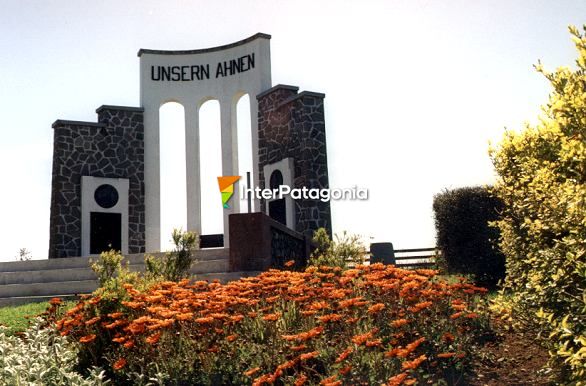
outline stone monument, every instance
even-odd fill
[[[199,124],[199,108],[208,100],[214,99],[220,103],[222,176],[238,176],[238,143],[236,121],[236,104],[244,94],[250,95],[253,172],[257,186],[262,189],[282,185],[320,189],[329,188],[323,99],[326,95],[307,91],[298,93],[298,87],[271,84],[270,35],[259,33],[239,42],[217,47],[187,51],[139,50],[140,70],[140,107],[102,106],[97,109],[97,122],[58,120],[53,124],[54,136],[49,258],[95,255],[112,247],[126,254],[158,251],[160,247],[160,228],[161,214],[159,110],[167,102],[179,102],[185,110],[185,139],[187,202],[187,229],[201,234],[201,186],[200,165],[206,162],[200,155]],[[307,236],[320,226],[332,231],[329,201],[285,198],[255,199],[255,207],[292,230]],[[229,246],[229,215],[240,212],[239,200],[233,200],[229,208],[224,209],[224,246]]]

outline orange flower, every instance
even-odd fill
[[[370,340],[366,341],[365,346],[368,347],[376,347],[381,345],[382,344],[382,340],[381,339],[378,339],[374,340]]]
[[[289,267],[288,268],[293,266],[294,264],[295,266],[295,260],[291,260],[287,261],[284,265],[285,267]]]
[[[320,326],[321,327],[316,327],[306,332],[304,332],[294,335],[282,335],[282,338],[287,341],[294,341],[292,340],[305,341],[311,339],[322,333],[324,329]]]
[[[371,339],[376,332],[378,332],[378,329],[374,328],[376,329],[371,330],[371,331],[364,334],[359,334],[352,337],[352,341],[357,345],[361,345],[365,343],[366,341]]]
[[[398,319],[391,322],[391,326],[395,328],[398,328],[409,323],[410,322],[406,319]]]
[[[282,370],[284,370],[292,367],[296,365],[294,364],[297,364],[298,360],[296,357],[295,359],[291,360],[279,365],[277,368],[277,369]]]
[[[353,366],[349,365],[345,367],[340,369],[339,372],[342,375],[346,375],[351,371],[352,367]]]
[[[416,313],[426,308],[427,308],[433,304],[431,301],[427,301],[425,302],[421,302],[416,304],[412,307],[409,308],[409,311]]]
[[[238,337],[238,335],[234,334],[227,336],[226,339],[228,342],[232,342],[236,340]]]
[[[259,370],[260,372],[260,367],[257,367],[250,369],[245,372],[244,371],[244,375],[250,377],[257,373]]]
[[[303,316],[309,316],[317,314],[317,311],[313,310],[305,310],[301,311],[301,313]]]
[[[95,317],[86,321],[85,324],[86,326],[90,326],[98,322],[101,318],[98,316],[96,317]]]
[[[49,304],[54,305],[59,305],[63,303],[63,302],[60,298],[56,297],[54,298],[52,298],[49,302]]]
[[[333,313],[335,314],[330,314],[317,317],[318,320],[323,323],[333,322],[338,321],[342,319],[342,315],[337,314]]]
[[[401,373],[397,375],[390,378],[387,382],[387,386],[398,386],[402,384],[404,380],[408,377],[408,374],[406,373]]]
[[[195,322],[201,324],[209,324],[213,322],[214,320],[214,318],[212,317],[200,317],[195,319]]]
[[[367,312],[370,314],[375,314],[379,312],[383,309],[385,308],[385,304],[381,303],[377,303],[369,307]]]
[[[113,365],[113,369],[115,370],[119,370],[126,366],[127,364],[127,363],[126,359],[122,358],[119,358]]]
[[[185,313],[180,313],[175,316],[176,319],[180,321],[184,321],[189,320],[193,318],[193,313],[189,312]]]
[[[458,318],[464,314],[464,312],[460,311],[462,312],[458,312],[451,315],[450,318],[451,319],[453,320]]]
[[[455,336],[452,334],[448,332],[447,332],[442,335],[442,340],[446,342],[446,343],[450,343],[454,341],[455,340]]]
[[[343,300],[339,302],[339,308],[348,308],[360,302],[363,303],[362,300],[364,299],[361,297],[357,297],[355,298],[354,298]]]
[[[295,352],[300,351],[302,351],[306,349],[308,347],[304,344],[296,346],[291,346],[290,349]]]
[[[342,382],[339,380],[337,380],[336,376],[332,376],[330,377],[325,379],[320,382],[320,385],[323,386],[338,386],[342,385]]]
[[[229,319],[230,321],[235,323],[238,322],[242,321],[244,319],[244,315],[238,314],[240,315],[231,316]]]
[[[472,312],[465,315],[465,318],[471,319],[478,318],[479,315],[476,313],[474,312]]]
[[[135,345],[134,341],[130,340],[126,341],[123,345],[125,348],[129,349],[134,347]]]
[[[120,302],[124,305],[129,308],[131,308],[134,310],[141,308],[144,306],[144,303],[140,302]]]
[[[335,363],[339,363],[343,361],[353,352],[353,348],[351,347],[349,347],[341,353],[335,361]]]
[[[308,378],[305,374],[301,374],[295,381],[294,386],[303,386],[308,379]]]
[[[96,339],[96,335],[94,334],[89,334],[91,335],[87,335],[79,339],[79,342],[82,343],[88,343],[92,342]]]
[[[456,355],[456,353],[452,352],[447,352],[445,353],[441,353],[436,356],[439,358],[450,358]]]
[[[268,321],[275,321],[279,319],[281,315],[280,313],[274,313],[272,314],[268,314],[262,317],[263,320]]]
[[[313,351],[313,352],[302,354],[299,356],[300,360],[305,361],[303,360],[308,360],[316,357],[319,355],[319,351]]]
[[[402,368],[403,370],[416,369],[421,363],[427,359],[426,355],[422,355],[411,361],[407,361],[402,363]]]
[[[155,333],[146,338],[146,342],[152,345],[157,343],[159,341],[161,334],[161,332],[156,332],[158,333]]]

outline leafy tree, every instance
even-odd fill
[[[514,294],[517,310],[526,316],[537,316],[539,326],[549,333],[553,359],[564,365],[566,379],[578,385],[586,385],[586,24],[583,35],[575,26],[569,29],[579,54],[576,69],[561,67],[552,72],[546,71],[540,63],[535,68],[550,81],[553,90],[537,126],[527,126],[523,132],[507,132],[500,146],[490,151],[494,165],[500,177],[494,191],[505,203],[502,219],[496,222],[501,233],[500,246],[507,258],[505,287]]]

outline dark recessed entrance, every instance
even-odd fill
[[[286,208],[285,197],[280,199],[276,199],[268,203],[269,209],[269,216],[275,220],[287,226],[286,213]],[[283,185],[283,177],[282,173],[278,170],[274,170],[271,174],[269,181],[269,185],[271,189],[279,189],[280,186]]]
[[[285,199],[283,198],[281,199],[277,199],[269,202],[269,216],[275,220],[287,226],[286,215],[286,206]]]
[[[90,254],[98,254],[113,249],[119,251],[121,250],[121,213],[108,213],[90,212]]]

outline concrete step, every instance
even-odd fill
[[[47,301],[54,297],[59,297],[65,300],[73,300],[77,298],[77,294],[91,293],[97,288],[98,284],[96,280],[86,280],[82,281],[77,281],[37,284],[16,284],[0,286],[0,307],[7,306],[11,306],[34,302],[42,302]],[[256,276],[261,272],[247,271],[245,272],[222,272],[198,274],[194,275],[194,280],[206,280],[210,281],[217,279],[224,283],[245,277]]]
[[[90,268],[72,268],[68,269],[53,270],[39,271],[29,271],[7,272],[0,272],[0,292],[1,294],[3,285],[21,284],[46,283],[66,281],[95,280],[96,276]]]
[[[20,261],[4,262],[0,262],[0,272],[42,271],[81,268],[86,268],[90,266],[90,259],[95,262],[99,257],[74,257],[70,258],[65,258],[38,260]],[[199,261],[210,260],[229,259],[229,248],[211,248],[194,251],[195,257]],[[144,254],[130,254],[124,259],[131,264],[142,264],[144,261]],[[160,256],[164,253],[152,253],[149,255]]]
[[[0,272],[0,294],[3,285],[18,284],[45,283],[72,281],[95,280],[97,275],[88,267],[83,268],[55,269],[41,271],[27,271],[5,272]],[[229,269],[229,261],[226,259],[216,259],[214,260],[205,260],[197,261],[192,267],[190,272],[194,274],[216,272],[227,272]],[[128,266],[130,270],[135,271],[144,272],[145,268],[144,264],[133,264]]]
[[[90,293],[98,288],[98,280],[81,280],[79,281],[67,281],[47,283],[12,284],[0,286],[0,298],[32,296],[52,296],[56,294],[79,294]]]

